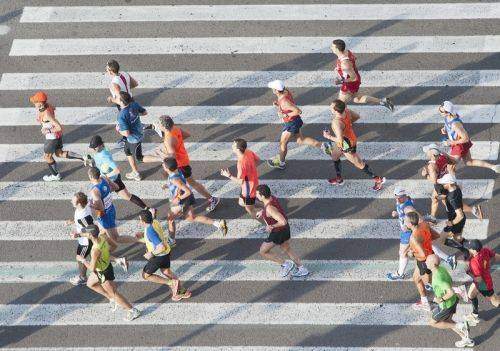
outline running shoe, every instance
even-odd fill
[[[148,209],[152,215],[153,219],[155,219],[157,214],[157,209],[152,207]]]
[[[477,314],[472,313],[465,316],[465,319],[470,326],[477,326],[478,323],[479,325],[480,320]]]
[[[157,133],[160,138],[163,138],[163,133],[160,127],[160,126],[159,122],[156,121],[151,124],[149,124],[143,127],[143,129],[144,131],[151,130]]]
[[[330,141],[326,142],[323,142],[321,145],[321,150],[327,155],[331,155],[332,153],[332,142]]]
[[[280,274],[283,278],[284,277],[288,276],[292,270],[295,266],[294,262],[290,260],[287,260],[281,265]]]
[[[126,258],[127,257],[120,257],[122,258],[117,258],[116,263],[125,271],[123,272],[128,272],[129,264]]]
[[[339,186],[343,185],[344,183],[344,181],[342,177],[338,177],[334,178],[328,179],[328,183],[332,185]]]
[[[211,197],[209,200],[209,205],[206,209],[206,212],[211,212],[215,210],[218,205],[220,201],[220,199],[216,197]]]
[[[401,275],[397,273],[398,272],[394,273],[391,272],[386,275],[387,279],[391,281],[401,281],[406,279],[406,274],[402,273],[404,274]]]
[[[109,307],[112,311],[116,311],[118,307],[118,305],[114,299],[110,299],[109,302]]]
[[[394,104],[392,100],[390,98],[386,97],[381,101],[381,105],[387,108],[392,112],[394,112]]]
[[[174,248],[176,245],[176,241],[175,239],[170,237],[169,235],[167,238],[168,243],[171,248]]]
[[[78,275],[69,280],[70,283],[75,286],[85,285],[87,281],[87,279],[82,277]]]
[[[302,266],[296,268],[291,274],[292,277],[304,277],[308,275],[309,273],[308,269],[302,265]]]
[[[474,205],[476,206],[472,206],[472,215],[481,220],[483,219],[483,213],[482,209],[480,205]]]
[[[127,311],[127,314],[125,318],[123,319],[126,321],[131,321],[137,318],[141,315],[141,313],[138,309],[134,308],[130,309],[132,310]]]
[[[455,270],[457,266],[457,260],[455,255],[449,255],[445,260],[448,265],[449,265],[452,270]]]
[[[500,165],[497,165],[493,166],[493,171],[496,173],[500,173]]]
[[[228,227],[226,221],[223,219],[222,218],[219,222],[219,223],[218,227],[221,232],[223,236],[226,236],[228,231]]]
[[[83,162],[85,168],[87,166],[92,167],[94,163],[94,161],[91,155],[89,154],[85,154],[84,156],[84,160]]]
[[[421,310],[430,312],[431,311],[429,303],[423,303],[420,299],[419,301],[413,304],[412,305],[412,309],[417,310]]]
[[[56,181],[60,181],[62,177],[61,176],[59,172],[57,175],[53,175],[53,174],[43,176],[43,181],[48,182]]]
[[[455,293],[466,303],[470,302],[469,301],[469,300],[466,287],[465,285],[461,285],[455,288],[454,289]]]
[[[426,221],[430,223],[436,225],[438,221],[436,217],[432,215],[428,214],[423,217],[425,221]]]
[[[460,330],[463,334],[465,337],[465,338],[469,339],[469,332],[470,330],[468,322],[465,320],[461,323],[460,324]]]
[[[433,291],[432,285],[427,283],[425,283],[424,286],[425,290],[431,292]]]
[[[126,137],[123,137],[116,141],[116,142],[114,146],[114,149],[123,149],[125,147]]]
[[[139,172],[131,171],[133,172],[127,173],[125,174],[126,178],[130,180],[141,181],[142,179],[142,178]]]
[[[475,345],[475,344],[473,340],[469,338],[464,338],[460,340],[454,343],[457,348],[474,347]]]
[[[286,168],[286,163],[281,163],[279,159],[277,157],[276,159],[268,160],[268,164],[270,167],[277,168],[283,170]]]
[[[179,294],[174,295],[173,294],[171,299],[176,302],[177,302],[183,299],[187,299],[191,297],[192,295],[191,291],[184,289],[182,290],[184,291],[177,293]]]
[[[376,191],[380,191],[383,187],[383,185],[386,181],[386,179],[385,177],[381,177],[377,176],[374,178],[375,184],[372,189]]]

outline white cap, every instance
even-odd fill
[[[439,154],[440,152],[440,150],[437,144],[433,143],[432,143],[428,145],[427,145],[422,148],[423,152],[426,153],[430,151],[434,151],[431,153],[435,154]]]
[[[394,195],[397,197],[398,197],[402,196],[407,195],[406,189],[405,189],[401,187],[396,187],[394,191]]]
[[[453,103],[449,101],[444,101],[442,105],[444,111],[445,111],[451,114],[457,114],[457,111]]]
[[[283,91],[285,88],[284,82],[280,80],[275,80],[273,81],[268,83],[268,87],[272,89],[278,90],[279,91]]]
[[[444,176],[437,180],[437,183],[442,184],[451,184],[456,183],[456,178],[452,175],[448,173],[449,174],[445,174]]]

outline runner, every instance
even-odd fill
[[[166,186],[169,190],[170,194],[170,210],[167,216],[168,221],[169,239],[169,245],[173,247],[176,244],[175,239],[176,232],[175,219],[183,215],[186,220],[190,222],[196,222],[214,226],[225,236],[228,230],[227,225],[225,220],[214,220],[202,215],[195,215],[194,210],[195,198],[191,190],[187,184],[187,180],[178,168],[176,159],[173,157],[168,157],[163,162],[163,167],[168,175],[168,182]]]
[[[110,262],[110,248],[105,235],[100,235],[99,228],[95,225],[91,225],[82,229],[82,235],[92,241],[91,258],[89,263],[82,255],[77,255],[77,261],[84,265],[86,269],[92,272],[87,281],[87,286],[91,289],[109,299],[112,304],[116,304],[124,308],[127,312],[126,321],[132,321],[141,315],[140,311],[133,307],[117,290],[113,267]]]
[[[300,259],[292,250],[290,246],[290,228],[287,217],[277,198],[272,196],[270,188],[264,184],[260,184],[256,190],[256,196],[258,200],[262,202],[264,206],[263,210],[258,212],[257,217],[263,219],[266,225],[266,230],[269,235],[260,246],[260,254],[265,258],[271,261],[278,263],[281,267],[280,275],[285,278],[291,272],[291,277],[302,277],[308,275],[309,271],[302,264]],[[285,260],[271,251],[275,246],[279,246],[289,259]]]
[[[246,140],[240,138],[233,140],[232,149],[233,153],[235,153],[237,157],[237,175],[236,177],[232,175],[228,168],[224,169],[221,169],[221,175],[238,184],[240,184],[241,188],[240,196],[238,202],[239,205],[245,208],[252,218],[256,218],[257,209],[255,209],[256,193],[256,189],[259,183],[257,167],[257,163],[260,159],[254,152],[248,149]]]
[[[444,101],[442,105],[439,106],[438,110],[444,119],[444,126],[441,130],[441,133],[447,136],[447,140],[443,141],[443,145],[451,147],[450,155],[454,158],[456,162],[461,160],[468,166],[488,168],[499,174],[500,172],[500,165],[494,165],[488,162],[482,160],[472,159],[470,152],[470,150],[473,145],[454,104],[449,101]]]
[[[364,104],[368,103],[373,104],[378,104],[387,108],[392,112],[394,111],[394,105],[391,99],[387,97],[380,99],[365,95],[361,95],[359,92],[359,88],[361,84],[361,78],[356,65],[356,58],[350,50],[346,50],[346,46],[345,41],[338,39],[332,41],[331,50],[337,57],[335,70],[338,76],[334,79],[334,85],[341,85],[338,98],[347,104],[352,100],[358,104]]]
[[[452,279],[448,271],[443,267],[439,265],[439,258],[435,255],[429,255],[426,260],[426,265],[432,273],[432,286],[435,296],[433,301],[439,305],[432,309],[432,316],[429,322],[430,326],[439,329],[450,329],[459,335],[462,339],[455,343],[455,347],[474,347],[474,341],[469,336],[469,327],[467,321],[460,323],[455,323],[452,318],[456,312],[457,307],[459,300],[452,287]]]
[[[278,109],[277,113],[284,123],[280,137],[279,154],[276,158],[268,161],[269,166],[280,169],[285,169],[286,165],[285,159],[288,151],[288,144],[290,140],[295,139],[298,145],[308,145],[319,149],[323,148],[323,153],[324,152],[328,154],[330,150],[324,148],[328,144],[320,142],[310,137],[306,137],[302,135],[301,128],[303,126],[303,122],[301,118],[301,109],[297,107],[290,91],[285,86],[281,80],[275,80],[267,84],[272,89],[273,93],[278,98],[273,103]]]
[[[159,119],[159,127],[163,135],[163,143],[166,157],[175,157],[179,170],[184,176],[188,182],[189,186],[193,188],[207,200],[208,204],[206,211],[209,212],[213,211],[219,203],[219,198],[212,196],[203,185],[196,181],[192,175],[192,169],[190,165],[190,160],[184,144],[184,139],[189,138],[190,137],[190,133],[174,125],[173,119],[169,116],[161,116]]]
[[[357,137],[354,132],[352,124],[360,118],[359,114],[346,108],[346,104],[341,100],[337,99],[330,106],[333,117],[331,127],[335,135],[332,135],[329,130],[324,130],[323,136],[330,141],[331,156],[334,162],[336,177],[328,180],[329,183],[336,186],[343,185],[344,181],[341,175],[341,157],[343,156],[356,167],[361,170],[376,181],[372,189],[376,191],[380,190],[387,179],[376,175],[372,172],[367,163],[361,159],[357,152]]]
[[[135,236],[143,238],[147,251],[144,256],[148,262],[143,268],[142,277],[146,280],[159,284],[163,284],[169,286],[172,291],[172,301],[178,301],[191,297],[191,292],[181,287],[180,281],[170,267],[170,253],[171,249],[164,235],[163,230],[159,222],[155,220],[149,211],[144,210],[140,212],[140,222],[144,229],[144,233],[137,233]],[[165,277],[155,274],[159,269]]]
[[[147,111],[135,101],[132,98],[127,92],[120,92],[120,103],[121,109],[118,116],[118,125],[119,133],[127,138],[124,149],[125,154],[132,169],[132,172],[125,174],[126,178],[138,181],[142,179],[137,166],[137,161],[146,163],[153,162],[161,162],[161,157],[150,155],[143,155],[142,151],[143,129],[142,123],[140,117],[146,115]]]
[[[37,113],[36,119],[42,125],[41,132],[45,136],[44,151],[44,158],[48,165],[51,174],[43,176],[43,181],[59,181],[62,177],[58,170],[56,162],[53,157],[54,155],[60,158],[84,160],[84,158],[79,154],[69,151],[63,151],[63,133],[62,126],[55,116],[55,107],[47,102],[47,96],[44,92],[40,91],[30,97],[30,102],[35,106]]]
[[[494,293],[493,281],[491,275],[491,266],[500,260],[500,255],[488,247],[484,247],[479,240],[469,240],[464,242],[464,248],[468,250],[470,257],[467,273],[474,279],[469,289],[468,296],[471,300],[473,307],[473,312],[469,315],[465,317],[473,327],[479,323],[478,293],[481,293],[485,298],[491,302],[494,307],[498,308],[500,304],[500,297]]]
[[[154,218],[156,214],[156,209],[148,207],[141,198],[129,192],[122,180],[120,171],[117,165],[114,161],[110,152],[106,149],[101,136],[97,135],[90,140],[89,147],[93,152],[90,160],[88,159],[93,166],[98,168],[102,176],[106,177],[117,185],[119,187],[114,191],[123,199],[133,203],[142,209],[151,211]]]

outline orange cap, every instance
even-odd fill
[[[45,102],[47,101],[47,97],[46,93],[42,92],[43,91],[39,91],[34,94],[34,95],[30,97],[30,102],[34,104],[35,103],[41,102]]]

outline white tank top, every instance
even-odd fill
[[[56,134],[56,133],[51,132],[53,133],[46,133],[45,136],[46,139],[51,140],[57,139],[58,137]],[[53,126],[52,122],[48,121],[41,123],[42,127],[42,128],[49,129],[53,128]]]
[[[75,231],[80,234],[83,228],[84,227],[94,223],[93,222],[92,212],[88,204],[85,208],[81,209],[79,208],[75,209],[74,218]],[[89,243],[88,238],[80,237],[78,239],[78,243],[83,246],[87,246]]]
[[[129,93],[132,98],[132,95],[130,85],[130,76],[128,73],[124,72],[120,72],[117,76],[113,76],[111,83],[116,84],[120,87],[120,91]],[[115,98],[117,97],[113,89],[112,90],[110,86],[110,91],[113,97]]]

